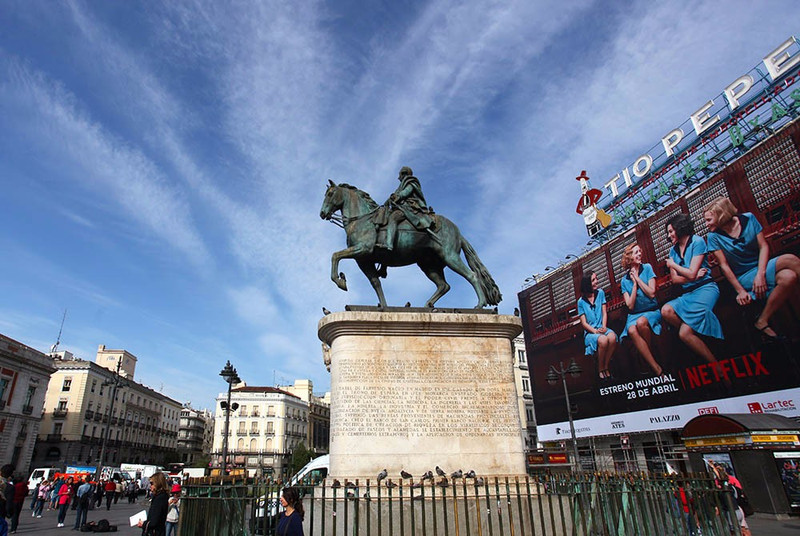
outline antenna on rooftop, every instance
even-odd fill
[[[51,354],[56,352],[60,344],[60,340],[62,333],[66,315],[67,311],[66,307],[65,309],[62,318],[62,319],[58,335],[57,340],[54,345],[51,346],[50,351]]]

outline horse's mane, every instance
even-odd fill
[[[338,186],[352,190],[354,190],[359,197],[366,202],[370,209],[375,209],[379,207],[378,203],[375,202],[368,193],[354,186],[350,185],[346,183],[340,183]]]

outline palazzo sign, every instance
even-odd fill
[[[795,37],[790,37],[764,57],[762,62],[747,73],[740,76],[728,84],[719,96],[702,104],[682,125],[667,132],[658,144],[640,156],[605,183],[601,198],[596,199],[597,208],[613,216],[613,224],[606,226],[586,227],[590,235],[607,239],[619,232],[636,223],[640,214],[656,210],[678,195],[680,190],[710,177],[723,165],[736,158],[770,133],[800,114],[800,89],[793,88],[800,70],[800,45]]]

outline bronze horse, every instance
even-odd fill
[[[320,212],[321,219],[331,220],[335,212],[341,211],[342,225],[346,233],[348,247],[332,254],[331,279],[341,290],[347,290],[344,274],[337,273],[340,259],[353,258],[372,285],[379,299],[381,308],[387,306],[380,280],[385,273],[378,269],[379,264],[382,268],[417,264],[429,279],[436,284],[436,290],[426,303],[426,307],[433,307],[437,300],[451,289],[444,276],[444,268],[448,267],[469,281],[478,297],[477,308],[498,304],[502,298],[498,287],[470,244],[461,234],[457,226],[445,217],[436,214],[436,237],[416,230],[406,220],[399,224],[395,248],[391,251],[375,246],[378,230],[373,218],[380,207],[367,193],[347,184],[336,185],[330,180]],[[462,250],[466,258],[466,265],[461,258]]]

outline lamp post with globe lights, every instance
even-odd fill
[[[231,391],[234,383],[240,383],[241,381],[236,370],[228,360],[220,374],[228,384],[227,395],[227,400],[220,403],[221,407],[225,414],[222,455],[222,476],[228,475],[228,466],[227,462],[228,448],[229,426],[230,415],[231,411],[235,411],[239,407],[238,403],[231,404]]]
[[[560,376],[563,385],[565,397],[571,437],[573,449],[573,454],[576,472],[581,473],[582,468],[579,462],[577,442],[573,419],[573,411],[570,402],[569,393],[566,381],[566,376],[569,375],[574,378],[578,377],[582,372],[582,370],[573,357],[566,369],[561,361],[558,369],[552,364],[547,372],[546,379],[547,383],[551,385],[557,384]]]

